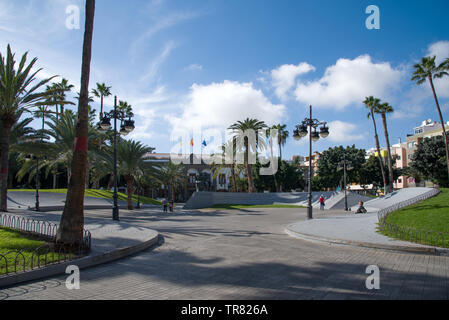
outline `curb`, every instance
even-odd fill
[[[377,244],[366,242],[361,242],[348,240],[334,239],[305,234],[300,233],[292,230],[287,227],[284,230],[287,234],[293,237],[308,241],[325,243],[339,245],[377,249],[394,251],[398,251],[407,253],[424,254],[434,255],[441,256],[449,256],[449,249],[434,247],[416,247],[397,245],[389,245]]]
[[[0,288],[7,287],[21,283],[40,279],[58,275],[65,274],[67,266],[71,265],[75,265],[79,267],[79,269],[84,269],[121,259],[154,246],[158,241],[159,236],[158,232],[154,231],[155,235],[150,239],[146,241],[130,247],[121,248],[103,253],[98,253],[100,254],[86,256],[79,259],[48,266],[41,269],[33,270],[28,272],[10,275],[0,279]]]

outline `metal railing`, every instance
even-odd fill
[[[449,247],[449,243],[445,243],[449,238],[449,234],[436,231],[420,230],[405,226],[401,226],[386,222],[387,219],[390,213],[428,199],[439,194],[440,190],[435,188],[423,194],[408,200],[400,202],[387,208],[383,209],[378,212],[378,218],[380,230],[396,238],[411,242],[434,246]]]
[[[449,234],[435,231],[427,231],[415,229],[414,228],[387,223],[385,222],[381,227],[382,231],[398,239],[406,241],[418,243],[426,245],[434,246],[438,246],[442,247],[449,248],[449,241],[447,244],[446,242],[449,238]]]
[[[91,248],[91,233],[87,230],[83,230],[83,239],[81,243],[72,245],[61,245],[56,242],[56,235],[59,225],[54,223],[46,221],[40,221],[35,219],[5,214],[0,214],[0,226],[11,230],[18,231],[39,239],[45,240],[47,243],[39,247],[32,250],[28,249],[12,250],[5,253],[0,253],[0,276],[10,273],[24,272],[29,271],[53,264],[61,263],[76,259],[89,253]]]
[[[389,207],[382,209],[378,212],[378,221],[383,224],[390,213],[417,203],[426,200],[439,194],[440,190],[435,188],[421,195],[415,197],[411,199],[400,202],[393,205]]]

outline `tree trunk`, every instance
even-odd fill
[[[56,189],[57,187],[57,173],[55,172],[53,172],[53,189]]]
[[[438,113],[439,113],[440,121],[442,126],[443,134],[445,141],[446,160],[447,164],[448,172],[448,181],[449,179],[449,147],[447,133],[445,129],[445,125],[439,104],[439,102],[436,93],[431,75],[429,75],[428,79],[429,79],[432,90],[437,107]]]
[[[273,172],[273,176],[275,185],[276,192],[279,192],[279,186],[276,176],[276,172]],[[271,161],[273,161],[273,142],[271,137],[270,141],[271,157]]]
[[[107,190],[110,190],[112,187],[114,183],[114,174],[111,174],[107,187]]]
[[[232,169],[231,167],[232,172],[233,186],[233,188],[234,192],[238,192],[237,187],[236,179],[235,170],[235,166],[236,165],[232,164]]]
[[[371,114],[373,122],[375,132],[376,150],[377,148],[378,157],[380,165],[383,181],[384,187],[384,191],[385,193],[386,183],[386,177],[383,162],[381,155],[379,141],[377,132],[377,128],[374,116],[374,110],[372,106],[371,108]]]
[[[279,153],[280,157],[279,158],[280,162],[282,162],[282,147],[280,142],[279,144]]]
[[[394,183],[393,168],[393,163],[391,153],[389,138],[387,124],[386,118],[386,114],[382,112],[382,118],[387,147],[388,152],[388,156],[389,176],[389,193],[393,192]]]
[[[91,58],[95,7],[95,0],[86,0],[86,14],[81,76],[81,87],[78,111],[78,117],[76,131],[75,145],[72,162],[72,176],[68,188],[66,201],[59,228],[58,229],[56,238],[57,242],[67,245],[79,244],[83,241],[84,218],[84,201],[87,160],[88,114],[90,66]]]
[[[126,175],[125,177],[127,185],[127,194],[128,210],[132,210],[134,209],[132,199],[133,192],[134,190],[133,185],[134,181],[134,177],[131,175]]]
[[[249,149],[249,145],[248,138],[246,137],[244,138],[245,150],[244,161],[246,165],[247,176],[248,182],[248,193],[253,193],[254,191],[252,175],[251,166],[249,163],[249,154],[250,150]]]
[[[0,185],[0,211],[7,212],[7,197],[8,177],[9,159],[10,145],[10,141],[9,143],[11,129],[13,125],[11,121],[7,121],[3,120],[3,131],[1,143],[1,162]]]
[[[101,95],[101,106],[100,117],[100,121],[103,117],[103,95]]]

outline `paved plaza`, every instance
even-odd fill
[[[139,229],[151,228],[160,233],[159,245],[127,258],[81,271],[81,290],[68,290],[65,285],[65,275],[0,290],[0,299],[154,299],[158,300],[177,299],[393,299],[449,299],[449,257],[344,246],[310,242],[286,235],[285,228],[289,225],[306,218],[306,209],[266,209],[177,211],[173,214],[162,214],[159,209],[148,209],[132,212],[121,210],[122,221]],[[380,290],[368,290],[365,285],[368,276],[365,272],[368,265],[377,265],[380,269]],[[111,219],[111,210],[86,211],[86,219]],[[315,212],[315,216],[321,218],[342,215],[342,211]]]

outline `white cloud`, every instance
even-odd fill
[[[436,63],[439,64],[444,60],[449,57],[449,41],[440,41],[430,45],[428,49],[428,55],[431,56],[436,56]]]
[[[286,115],[286,107],[283,105],[275,105],[269,101],[265,95],[261,91],[254,88],[252,83],[242,83],[230,81],[225,81],[221,83],[213,83],[209,85],[202,85],[194,84],[191,88],[185,103],[182,107],[181,115],[167,115],[166,120],[170,122],[174,131],[181,132],[184,130],[190,131],[209,128],[225,130],[236,121],[248,118],[255,118],[264,121],[268,124],[272,124],[280,122]]]
[[[176,48],[176,44],[172,41],[167,42],[164,47],[158,56],[152,61],[148,70],[140,79],[140,81],[145,81],[147,82],[153,80],[157,73],[160,67],[166,60],[169,56],[172,51]]]
[[[353,142],[358,140],[362,140],[366,138],[367,134],[366,132],[361,132],[360,128],[357,125],[350,123],[337,120],[338,121],[333,121],[328,123],[330,134],[328,138],[330,141],[338,143],[344,143],[344,142],[348,143]]]
[[[190,65],[185,68],[184,67],[184,71],[199,71],[203,70],[203,66],[198,64],[192,64]]]
[[[295,85],[295,81],[298,76],[315,70],[315,68],[307,63],[303,62],[297,65],[288,64],[283,65],[278,68],[271,71],[272,84],[275,89],[276,96],[281,99],[286,99],[286,93]]]
[[[401,70],[392,68],[389,62],[374,63],[369,55],[362,55],[353,60],[345,59],[339,59],[336,64],[327,68],[323,77],[318,80],[305,83],[299,83],[295,91],[296,98],[298,101],[318,107],[328,107],[332,108],[343,109],[353,104],[360,104],[366,96],[374,96],[379,97],[384,100],[388,99],[392,89],[397,88],[402,77],[403,73]]]
[[[439,64],[449,57],[449,41],[441,41],[434,43],[429,46],[427,54],[430,56],[436,56],[436,64]],[[438,97],[445,98],[449,98],[449,77],[446,77],[439,79],[434,80],[436,90]],[[428,83],[427,84],[429,87]]]
[[[130,52],[132,59],[136,59],[138,52],[142,52],[149,43],[151,43],[149,40],[158,33],[164,30],[175,26],[181,23],[195,18],[199,16],[199,13],[195,12],[184,12],[180,13],[176,13],[161,17],[155,17],[155,23],[133,41],[130,46]]]

